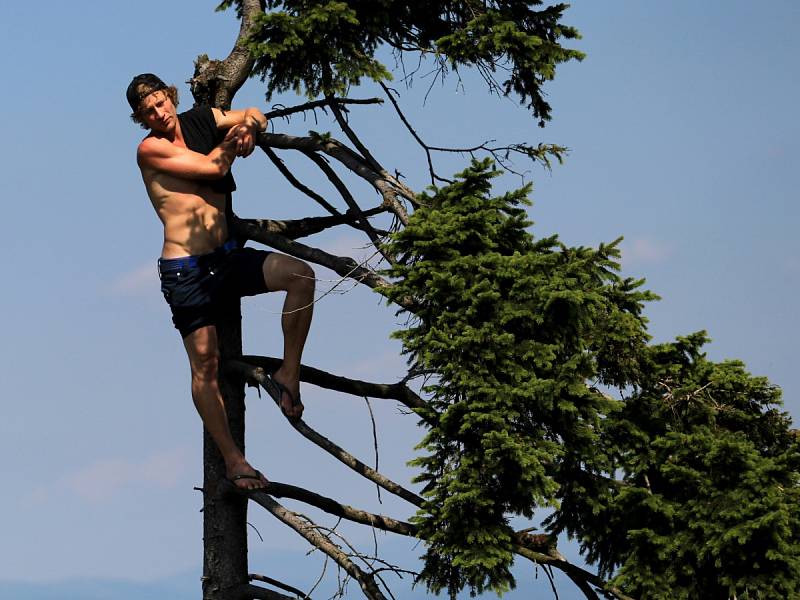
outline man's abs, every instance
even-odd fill
[[[160,174],[148,177],[148,174],[143,173],[145,184],[153,206],[164,226],[164,240],[161,257],[168,258],[209,253],[226,242],[228,238],[228,230],[225,215],[225,195],[213,191],[202,182],[181,179]]]

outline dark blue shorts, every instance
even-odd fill
[[[159,259],[158,264],[162,292],[172,311],[173,322],[183,338],[202,327],[216,324],[218,316],[231,309],[241,297],[260,294],[268,291],[263,274],[263,264],[271,252],[249,248],[241,248],[232,240],[208,254],[167,259]]]

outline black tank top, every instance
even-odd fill
[[[187,147],[192,150],[206,155],[222,142],[226,133],[221,131],[217,128],[212,109],[207,105],[200,105],[178,115],[182,133]],[[230,169],[222,178],[209,181],[209,185],[214,192],[229,194],[236,190],[236,185]]]

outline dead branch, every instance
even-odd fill
[[[336,208],[326,201],[323,197],[300,182],[271,148],[262,145],[261,148],[283,176],[297,189],[325,208],[331,215],[338,215],[342,214]]]
[[[367,396],[372,398],[397,400],[418,414],[424,414],[432,410],[427,403],[403,383],[386,384],[372,383],[332,374],[322,370],[302,364],[300,370],[300,380],[321,387],[357,396]],[[280,366],[282,362],[280,358],[251,355],[245,355],[240,358],[247,364],[246,368],[235,364],[236,360],[228,363],[237,367],[239,373],[250,378],[253,366],[262,368],[266,372],[272,372]]]
[[[619,600],[635,600],[624,594],[617,588],[609,584],[596,575],[577,566],[569,562],[557,551],[553,551],[549,554],[540,553],[520,546],[515,546],[515,552],[533,562],[544,565],[549,565],[562,571],[573,581],[579,580],[592,585]]]
[[[340,503],[333,499],[300,487],[282,483],[270,481],[263,490],[253,491],[244,490],[228,482],[224,483],[227,491],[246,496],[251,496],[257,493],[264,493],[271,496],[294,499],[316,507],[334,516],[389,532],[410,537],[418,537],[418,527],[411,523],[372,513]],[[546,534],[532,535],[524,531],[519,531],[514,533],[519,547],[529,551],[551,556],[560,556],[557,549],[557,538]]]
[[[542,569],[546,576],[549,582],[551,589],[554,594],[555,600],[560,600],[556,586],[554,580],[552,572],[552,568],[542,564]]]
[[[342,534],[335,530],[338,524],[332,528],[317,526],[317,530],[321,532],[324,531],[326,537],[330,540],[334,537],[339,539],[350,551],[348,555],[349,558],[355,558],[363,562],[369,568],[370,574],[377,578],[383,585],[392,600],[396,600],[388,585],[381,575],[382,571],[391,571],[402,579],[402,570],[375,556],[366,555],[353,546]],[[373,568],[376,562],[385,565],[387,568]]]
[[[281,505],[267,494],[262,492],[251,493],[251,499],[263,507],[302,536],[311,544],[329,556],[343,569],[358,582],[366,597],[370,600],[387,600],[376,584],[373,575],[366,573],[353,563],[345,553],[328,539],[317,531],[317,526],[309,521],[305,522],[296,514]]]
[[[571,572],[567,572],[566,575],[578,588],[584,595],[588,600],[601,600],[595,591],[587,582],[580,578],[575,574]]]
[[[265,488],[257,491],[281,498],[289,498],[300,501],[320,509],[334,516],[389,532],[416,538],[418,531],[417,527],[411,523],[376,514],[344,504],[339,503],[333,499],[300,487],[282,483],[270,481]],[[227,492],[234,492],[246,496],[255,493],[244,490],[226,481],[225,485]]]
[[[348,98],[330,97],[328,98],[314,101],[283,109],[278,109],[267,112],[265,115],[268,119],[281,118],[287,117],[294,114],[310,110],[323,109],[330,106],[359,105],[376,104],[383,104],[383,98],[354,99]]]
[[[273,578],[258,574],[249,574],[248,576],[251,581],[255,580],[263,582],[296,595],[301,600],[311,600],[311,598],[302,591],[287,584]]]
[[[386,171],[382,165],[377,161],[367,148],[361,141],[349,125],[340,108],[335,102],[330,102],[330,107],[338,124],[347,137],[358,150],[369,165],[377,172],[385,175]]]
[[[237,217],[233,217],[232,221],[247,221],[246,225],[242,223],[235,223],[234,227],[258,228],[266,232],[279,234],[289,239],[294,240],[316,234],[327,229],[341,225],[348,225],[356,229],[365,230],[360,221],[361,217],[350,212],[334,216],[308,217],[295,220],[248,219],[241,219]],[[374,216],[387,211],[384,207],[380,206],[361,213],[365,217]],[[383,234],[388,234],[388,232],[375,230],[370,226],[373,232]]]
[[[297,600],[298,596],[287,596],[271,590],[250,584],[243,584],[234,590],[234,597],[238,600]],[[304,596],[300,596],[300,598],[304,598]]]
[[[538,162],[549,170],[553,167],[550,158],[554,157],[559,163],[563,163],[563,156],[569,152],[567,148],[553,144],[545,144],[541,143],[536,146],[524,143],[520,143],[503,146],[492,145],[493,139],[468,147],[445,147],[433,146],[424,142],[402,111],[390,88],[383,83],[379,83],[391,102],[397,114],[412,136],[423,149],[426,155],[431,182],[434,186],[437,180],[447,183],[452,183],[452,180],[441,177],[435,173],[431,152],[468,154],[473,158],[476,152],[482,151],[488,154],[502,167],[509,172],[521,176],[522,174],[511,168],[509,158],[512,153],[527,157],[534,162]]]
[[[260,133],[258,137],[258,143],[260,147],[270,147],[284,149],[293,149],[308,152],[322,152],[337,160],[354,173],[369,182],[380,194],[385,204],[405,226],[408,222],[408,213],[396,197],[399,195],[407,199],[415,197],[412,191],[389,176],[375,171],[367,161],[357,153],[337,140],[322,136],[306,136],[302,137],[285,134]]]
[[[376,471],[327,438],[323,436],[310,427],[301,419],[288,421],[298,432],[362,476],[372,481],[391,493],[396,495],[417,506],[421,506],[423,502],[422,498]],[[264,369],[244,364],[244,369],[239,361],[228,361],[225,369],[237,370],[245,377],[264,386],[268,377]]]
[[[429,173],[431,178],[431,184],[434,186],[437,180],[447,183],[452,183],[452,180],[441,178],[435,173],[430,149],[427,144],[423,141],[419,135],[410,123],[400,108],[389,87],[382,82],[378,82],[384,91],[394,107],[400,119],[414,138],[423,149],[426,155]]]
[[[304,152],[305,155],[320,168],[339,193],[351,211],[358,216],[358,222],[366,233],[373,245],[390,264],[395,264],[396,262],[394,258],[383,250],[383,242],[364,216],[361,208],[358,204],[345,184],[327,162],[320,156],[316,153],[310,152]]]

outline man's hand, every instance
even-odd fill
[[[223,112],[212,107],[218,129],[227,129],[225,141],[236,139],[235,155],[245,157],[251,154],[255,146],[257,134],[265,129],[268,120],[258,108],[249,108],[245,110],[234,110]]]
[[[237,144],[236,155],[242,157],[246,157],[250,155],[254,149],[258,131],[260,130],[257,123],[251,122],[245,123],[234,126],[229,130],[228,135],[230,135],[232,131],[237,140]]]

